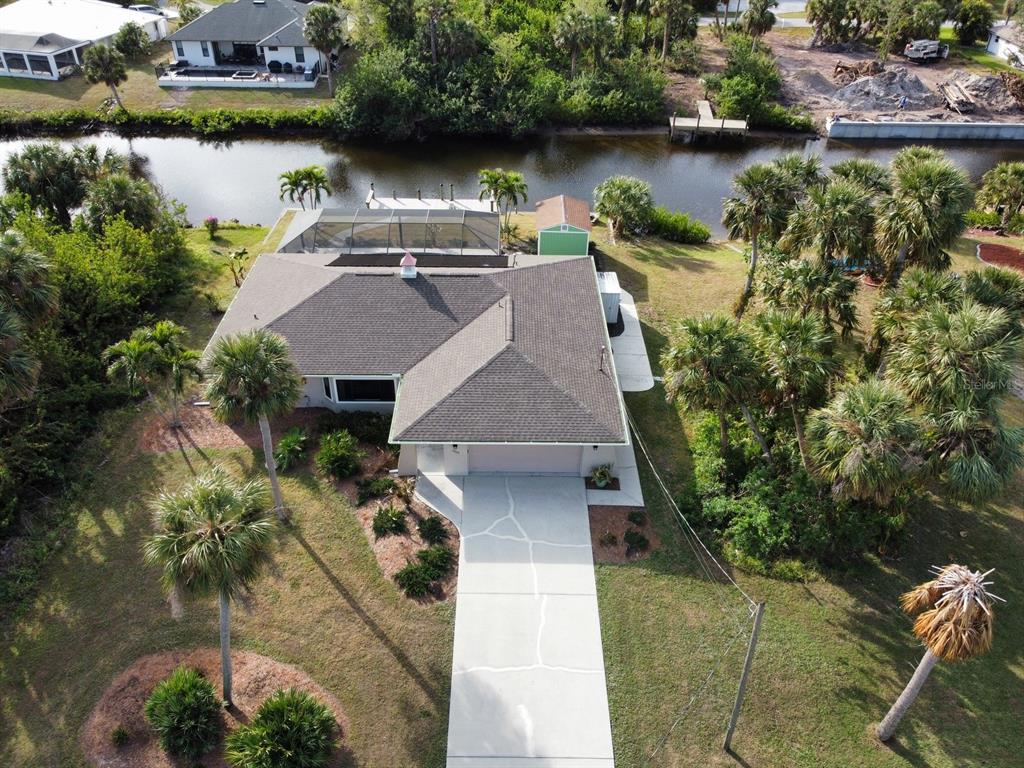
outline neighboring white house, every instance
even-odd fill
[[[1001,58],[1013,61],[1014,60],[1024,62],[1024,58],[1021,54],[1022,45],[1024,41],[1019,24],[1012,20],[1008,22],[993,25],[990,30],[986,48],[988,52]]]
[[[0,76],[57,80],[72,73],[75,66],[81,64],[83,53],[91,44],[106,43],[127,23],[138,23],[154,41],[162,39],[167,33],[167,20],[159,15],[130,10],[102,0],[18,0],[0,8]]]
[[[303,30],[305,14],[310,6],[295,0],[235,0],[215,7],[169,36],[174,64],[157,76],[161,86],[271,87],[312,88],[329,63],[326,57],[314,48],[306,38]]]

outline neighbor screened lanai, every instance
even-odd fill
[[[372,209],[366,208],[352,212],[327,209],[322,212],[317,222],[286,244],[281,250],[287,252],[337,252],[342,255],[363,256],[400,255],[407,251],[417,256],[429,254],[476,257],[497,256],[500,252],[499,215],[495,212],[454,209],[424,209],[418,210]]]

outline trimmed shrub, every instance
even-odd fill
[[[389,504],[379,508],[375,514],[372,523],[372,529],[376,538],[381,538],[388,535],[403,533],[407,531],[406,518],[406,509],[393,504]]]
[[[226,738],[225,755],[230,764],[239,768],[323,768],[327,766],[335,743],[337,725],[333,714],[329,708],[309,694],[295,689],[277,691],[260,706],[250,724],[241,726]]]
[[[985,228],[998,228],[1001,224],[1001,219],[998,213],[994,211],[988,211],[976,209],[972,209],[967,212],[965,217],[968,227]]]
[[[440,544],[448,540],[449,536],[449,532],[445,526],[441,517],[437,515],[431,515],[418,521],[418,530],[421,538],[429,545],[435,545]]]
[[[128,22],[121,26],[113,39],[113,47],[127,59],[132,60],[148,56],[152,48],[152,42],[148,34],[140,24],[133,22]]]
[[[425,596],[429,592],[431,584],[434,580],[433,573],[430,567],[421,562],[409,564],[396,573],[395,581],[408,597],[416,598]]]
[[[649,541],[645,535],[634,529],[628,529],[623,536],[623,540],[627,546],[627,551],[634,552],[640,552],[649,549]]]
[[[606,531],[599,536],[598,541],[599,545],[606,548],[615,547],[618,543],[618,537],[611,531]]]
[[[380,413],[359,411],[341,411],[327,413],[318,418],[317,427],[320,432],[326,432],[341,429],[346,430],[353,435],[360,441],[382,448],[387,447],[390,428],[390,419]]]
[[[646,525],[647,519],[646,513],[641,510],[638,509],[632,510],[627,514],[627,519],[630,523],[639,527]]]
[[[396,484],[393,478],[387,475],[377,476],[357,483],[358,494],[357,503],[362,504],[371,499],[389,495],[395,490]]]
[[[169,755],[195,760],[211,749],[216,742],[221,728],[220,717],[221,704],[211,683],[197,670],[182,666],[173,671],[170,676],[158,684],[145,704],[144,713],[147,720],[157,733],[162,747]]]
[[[316,457],[316,466],[324,474],[336,479],[343,479],[351,476],[359,470],[361,461],[365,455],[359,448],[357,439],[345,429],[322,435],[320,442],[320,449]]]
[[[455,561],[455,557],[454,552],[443,545],[435,545],[420,551],[417,554],[420,563],[426,567],[432,575],[432,580],[436,580],[442,578],[450,572]]]
[[[285,471],[297,465],[305,455],[307,448],[307,436],[306,431],[298,427],[293,427],[288,430],[280,437],[274,450],[274,458],[278,469]]]
[[[710,229],[702,222],[685,213],[669,210],[660,206],[653,208],[648,224],[651,234],[655,235],[671,242],[686,244],[699,244],[707,242],[711,234]]]

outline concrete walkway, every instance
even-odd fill
[[[447,768],[612,768],[614,763],[584,482],[579,478],[473,475],[462,478],[420,476],[417,485],[417,495],[460,527],[461,540],[448,743]]]

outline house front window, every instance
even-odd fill
[[[175,41],[175,48],[177,57],[181,60],[185,56],[183,44],[181,41]]]
[[[351,379],[324,377],[323,382],[325,397],[334,402],[395,402],[395,385],[393,379]]]
[[[305,63],[305,58],[304,47],[296,46],[294,50],[295,52],[295,61],[298,63]]]
[[[209,57],[209,49],[207,41],[201,41],[201,50],[203,58]]]

